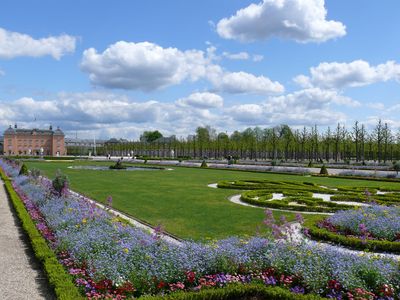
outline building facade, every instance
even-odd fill
[[[53,130],[51,125],[48,130],[38,129],[19,129],[16,124],[13,129],[11,125],[4,133],[3,150],[4,155],[17,155],[40,156],[59,156],[66,155],[66,151],[64,135],[60,128]]]

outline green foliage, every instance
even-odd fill
[[[320,170],[320,174],[323,175],[328,175],[329,174],[327,169],[325,165],[322,165],[321,169]]]
[[[271,162],[271,166],[277,166],[278,163],[277,160],[272,160]]]
[[[61,264],[59,263],[55,254],[48,245],[37,229],[35,224],[29,215],[23,203],[14,190],[10,181],[0,168],[0,175],[5,184],[6,191],[11,201],[19,219],[21,222],[23,229],[29,238],[30,242],[36,258],[38,259],[43,267],[49,282],[50,286],[54,289],[57,299],[68,300],[81,300],[85,299],[81,295],[78,289],[74,284],[73,279],[65,270]]]
[[[35,179],[37,180],[41,175],[41,171],[40,170],[36,168],[32,168],[30,171],[30,175]]]
[[[351,236],[346,236],[339,234],[334,233],[324,228],[318,228],[316,220],[313,221],[306,221],[304,227],[308,229],[308,233],[309,233],[312,239],[332,242],[333,243],[342,245],[353,249],[360,250],[364,250],[379,251],[395,253],[400,253],[400,242],[392,242],[390,241],[362,239],[357,237]]]
[[[338,186],[334,189],[328,189],[310,182],[272,181],[274,180],[237,180],[233,182],[227,181],[218,182],[218,188],[248,190],[241,194],[241,200],[247,203],[263,207],[287,210],[315,212],[334,212],[341,210],[352,209],[355,205],[350,205],[345,202],[360,202],[364,203],[372,201],[367,199],[365,195],[366,190],[372,193],[374,201],[380,204],[391,205],[400,203],[400,193],[395,193],[377,194],[377,189],[362,187],[358,187]],[[317,197],[313,197],[313,193],[323,194],[327,194],[331,195],[331,201],[325,201]],[[284,198],[272,200],[272,193],[278,193],[283,194]],[[383,186],[381,189],[387,191]],[[333,201],[343,202],[337,203]]]
[[[19,175],[21,175],[28,176],[29,174],[28,167],[23,163],[20,169]]]
[[[55,191],[61,196],[63,189],[68,186],[68,179],[66,175],[64,174],[58,169],[56,173],[56,175],[52,182],[52,185]]]
[[[200,167],[203,168],[207,168],[208,166],[205,160],[203,160]]]
[[[116,163],[114,165],[110,165],[109,168],[111,169],[122,170],[120,169],[125,169],[127,168],[123,165],[121,160],[119,158]]]
[[[163,299],[170,300],[235,300],[239,299],[248,300],[260,300],[264,299],[275,300],[314,300],[325,299],[315,295],[304,295],[292,293],[286,288],[266,286],[260,283],[253,283],[251,284],[231,284],[223,288],[205,288],[197,292],[177,292],[162,296],[148,296],[140,297],[141,300],[159,300]]]
[[[186,239],[205,240],[209,238],[224,238],[235,235],[243,236],[255,234],[257,225],[261,224],[264,217],[263,209],[250,209],[243,206],[230,203],[227,199],[234,194],[242,193],[237,189],[248,190],[246,184],[241,188],[228,183],[238,181],[243,183],[248,180],[263,182],[267,179],[276,182],[290,182],[298,185],[307,182],[312,185],[302,188],[306,191],[322,192],[320,185],[331,187],[343,187],[348,186],[352,189],[360,187],[359,193],[361,198],[366,199],[362,194],[366,187],[371,191],[378,188],[385,191],[394,190],[400,190],[400,183],[389,181],[362,180],[312,176],[308,177],[291,174],[285,174],[258,172],[246,172],[242,171],[192,168],[174,166],[174,171],[158,172],[105,172],[86,170],[76,170],[67,168],[72,165],[102,165],[109,166],[111,162],[84,162],[68,163],[28,162],[28,168],[40,168],[46,176],[53,176],[57,169],[61,169],[68,177],[73,189],[90,197],[102,201],[112,194],[115,207],[124,212],[153,225],[163,223],[166,231]],[[225,180],[226,185],[232,189],[210,188],[206,185],[217,182],[221,186],[221,179]],[[285,215],[289,221],[294,219],[294,214],[274,211],[274,215],[278,220],[280,215]],[[291,191],[288,187],[284,187],[286,192]],[[306,215],[306,218],[312,218],[314,215]],[[250,185],[258,188],[259,184]],[[234,217],[235,222],[230,222]],[[269,189],[269,186],[261,188]]]
[[[313,164],[311,160],[310,160],[307,167],[311,168],[312,166],[313,168]]]
[[[147,142],[152,142],[164,136],[157,130],[153,131],[146,131],[142,134],[141,139],[145,139],[143,140]]]

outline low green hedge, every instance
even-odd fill
[[[224,288],[211,288],[202,290],[198,292],[177,292],[163,296],[145,296],[138,298],[142,300],[159,300],[163,299],[170,300],[235,300],[239,299],[246,300],[259,300],[263,299],[276,300],[319,300],[326,299],[319,296],[310,294],[308,295],[302,295],[293,293],[286,289],[279,287],[269,287],[262,284],[252,283],[254,284],[232,284]]]
[[[35,255],[42,265],[46,274],[51,287],[54,289],[57,299],[64,300],[76,300],[84,299],[76,286],[74,285],[72,276],[66,272],[63,266],[59,263],[55,254],[50,248],[45,240],[37,229],[34,223],[20,198],[14,190],[11,183],[10,179],[7,178],[0,168],[0,176],[4,183],[8,196],[11,201],[24,230],[28,236]]]
[[[377,240],[363,240],[357,237],[349,237],[342,235],[334,233],[324,228],[319,228],[316,221],[306,221],[303,227],[307,228],[310,235],[312,239],[326,241],[345,246],[352,249],[361,250],[379,251],[386,252],[396,253],[400,253],[400,242],[396,242]]]

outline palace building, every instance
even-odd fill
[[[64,134],[60,128],[53,130],[51,125],[48,130],[38,129],[19,129],[16,123],[13,129],[11,125],[4,133],[3,142],[3,149],[4,155],[12,155],[53,156],[57,156],[66,155],[66,149],[65,145]]]

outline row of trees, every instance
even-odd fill
[[[263,129],[258,127],[248,128],[242,132],[236,131],[229,135],[225,132],[217,133],[215,129],[208,126],[204,127],[198,127],[194,135],[191,135],[184,139],[171,138],[167,139],[158,139],[162,136],[160,132],[146,132],[139,141],[107,145],[102,149],[98,149],[98,154],[127,155],[127,154],[163,157],[218,158],[224,158],[231,156],[239,159],[315,161],[348,161],[353,160],[357,162],[370,161],[386,162],[400,159],[400,131],[394,134],[388,125],[380,120],[372,130],[367,131],[364,125],[356,121],[350,129],[339,123],[334,129],[329,127],[321,132],[317,126],[296,129],[283,125]]]

